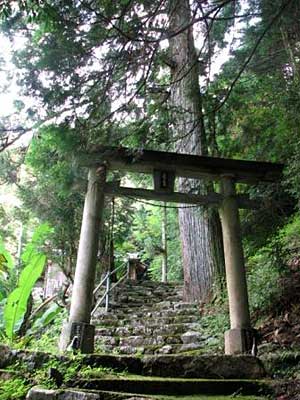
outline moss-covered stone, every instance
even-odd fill
[[[197,356],[173,355],[144,357],[143,362],[143,374],[148,375],[170,377],[197,378],[224,378],[228,379],[233,378],[258,379],[265,376],[266,372],[262,363],[259,359],[251,356],[227,356],[199,355]]]
[[[262,395],[271,393],[270,387],[263,382],[246,380],[218,380],[182,379],[172,379],[148,377],[148,379],[140,377],[132,377],[128,376],[111,379],[92,379],[76,381],[76,386],[81,388],[88,389],[110,391],[112,390],[125,393],[131,393],[151,395],[153,394],[182,396],[195,394],[200,395],[232,395],[237,393],[247,395]]]
[[[94,391],[72,390],[68,389],[64,390],[55,390],[49,391],[37,387],[30,390],[30,394],[27,398],[27,400],[53,400],[51,399],[60,400],[95,400],[93,399],[102,400],[171,400],[229,400],[233,397],[223,396],[206,396],[200,395],[184,396],[150,395],[152,397],[130,393],[120,393],[113,391]],[[233,398],[237,400],[258,400],[257,396],[243,396],[237,395]],[[260,400],[264,400],[261,396]]]

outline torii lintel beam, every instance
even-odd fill
[[[105,184],[104,191],[107,196],[122,196],[136,198],[140,199],[160,201],[174,203],[187,204],[191,205],[191,204],[200,206],[207,205],[216,207],[220,206],[224,198],[224,196],[218,193],[212,192],[205,195],[199,195],[195,194],[174,192],[172,193],[166,193],[158,192],[153,190],[136,188],[124,187],[118,185],[119,182],[110,182]],[[244,209],[259,209],[264,202],[260,199],[251,199],[246,195],[238,195],[236,196],[238,207]]]
[[[273,182],[278,180],[282,177],[283,164],[229,159],[167,152],[147,150],[138,150],[121,147],[113,147],[99,146],[94,150],[79,156],[79,161],[81,165],[90,167],[106,163],[109,169],[132,172],[152,174],[154,170],[175,171],[176,176],[191,178],[207,178],[213,180],[218,180],[225,175],[231,175],[236,182],[251,184],[259,182]]]

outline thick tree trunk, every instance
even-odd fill
[[[161,224],[162,230],[162,247],[163,251],[162,258],[162,279],[161,279],[163,283],[167,283],[168,279],[168,257],[167,238],[167,210],[166,205],[163,209],[163,216]]]
[[[176,140],[176,152],[200,155],[207,155],[207,145],[202,112],[202,102],[199,84],[198,60],[194,45],[194,41],[191,23],[191,10],[188,0],[170,0],[169,15],[170,30],[172,34],[181,31],[170,39],[170,55],[173,66],[171,70],[171,102],[174,136]],[[203,208],[180,208],[179,213],[179,219],[183,256],[183,268],[186,300],[190,301],[206,299],[211,289],[216,273],[224,270],[224,261],[222,245],[220,221],[217,212]],[[185,192],[206,193],[210,185],[194,180],[181,178],[179,182],[179,190]]]

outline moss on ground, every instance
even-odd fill
[[[235,398],[233,399],[240,400],[267,400],[267,398],[265,397],[251,396],[222,396],[202,396],[195,395],[197,396],[183,396],[185,397],[179,396],[153,396],[152,395],[153,399],[164,400],[229,400]]]

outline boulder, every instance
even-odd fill
[[[235,379],[256,379],[263,378],[266,374],[262,361],[255,357],[245,355],[237,356],[221,355],[223,356],[211,355],[157,355],[143,358],[143,375],[159,376],[164,377],[197,378],[214,379],[214,378]]]
[[[129,327],[118,327],[117,329],[116,327],[115,334],[119,336],[123,336],[130,335],[131,331],[131,328]]]
[[[203,347],[201,344],[197,343],[186,343],[188,344],[184,344],[179,348],[179,352],[181,353],[189,351],[193,351],[198,350]]]
[[[183,343],[183,344],[187,344],[198,343],[201,341],[201,335],[199,332],[195,331],[187,331],[189,332],[185,332],[182,336],[181,334],[181,339]]]
[[[170,345],[166,345],[164,346],[159,349],[159,353],[164,354],[168,354],[172,353],[173,347]]]
[[[140,346],[144,344],[144,337],[142,336],[127,336],[129,337],[124,337],[120,338],[120,346],[131,346],[136,347]]]
[[[32,387],[27,394],[26,399],[27,400],[44,400],[57,399],[57,395],[56,397],[57,391],[55,390],[53,390],[36,387]]]
[[[26,397],[26,400],[99,400],[99,394],[82,391],[74,390],[51,390],[38,387],[34,387],[30,389]]]

